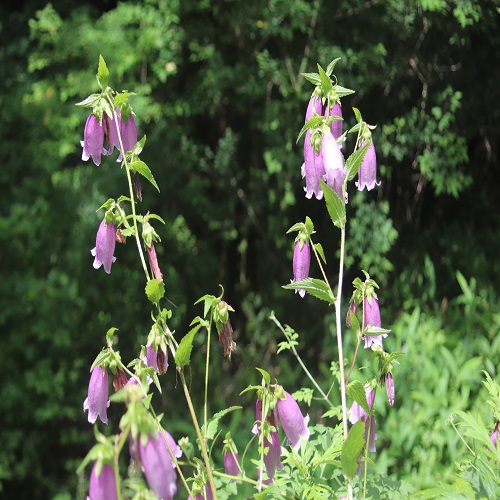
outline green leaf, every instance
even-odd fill
[[[219,420],[224,416],[229,413],[236,410],[242,409],[242,406],[232,406],[221,411],[217,413],[209,420],[207,428],[206,436],[208,440],[214,439],[217,432]],[[205,426],[202,426],[202,435],[205,435]]]
[[[315,115],[306,122],[299,133],[296,142],[297,143],[305,132],[309,129],[314,128],[321,124],[323,122],[324,118],[324,117],[317,115]]]
[[[365,424],[363,421],[359,421],[350,429],[348,437],[343,446],[341,457],[341,465],[344,472],[349,478],[353,478],[356,473],[358,465],[358,459],[364,447],[364,440]]]
[[[81,101],[75,104],[78,106],[87,107],[92,107],[96,106],[100,99],[100,94],[92,94],[82,101]]]
[[[140,160],[136,160],[130,164],[130,170],[138,173],[144,177],[160,192],[159,188],[148,166],[144,162]]]
[[[346,211],[345,204],[339,197],[336,192],[327,185],[324,181],[320,179],[320,183],[323,191],[327,209],[332,221],[335,226],[341,228],[345,227],[346,219]]]
[[[339,61],[342,59],[339,57],[330,62],[326,70],[326,72],[327,76],[331,76],[332,73],[334,68],[338,61]]]
[[[323,300],[331,304],[335,303],[335,298],[332,292],[327,283],[322,280],[312,278],[308,278],[301,281],[293,282],[282,287],[286,289],[299,290],[303,289],[304,290],[311,295],[321,300]]]
[[[103,90],[107,87],[109,79],[109,71],[102,55],[100,55],[99,58],[98,72],[97,75],[98,82],[100,86]]]
[[[318,64],[318,70],[321,81],[321,83],[323,95],[328,95],[330,91],[334,90],[333,89],[333,85],[332,82],[330,78],[325,72],[322,67]]]
[[[257,369],[262,375],[267,385],[271,384],[270,383],[270,376],[268,372],[263,369],[256,367],[256,371]]]
[[[114,99],[114,103],[115,107],[119,107],[123,104],[127,102],[129,97],[137,94],[134,94],[136,93],[123,91],[121,94],[116,95]]]
[[[339,85],[336,85],[335,87],[335,91],[338,97],[344,97],[351,94],[355,93],[355,91],[351,89],[345,88]]]
[[[160,280],[156,279],[152,279],[147,283],[145,288],[146,294],[148,298],[153,304],[157,304],[164,295],[165,291],[164,283]]]
[[[285,233],[288,234],[295,231],[301,231],[303,228],[304,224],[300,222],[295,224]]]
[[[302,73],[301,75],[308,81],[313,84],[316,85],[320,85],[321,83],[321,79],[318,73]]]
[[[192,328],[182,339],[178,347],[174,358],[176,366],[179,368],[182,368],[190,363],[190,358],[193,346],[192,343],[195,335],[202,325],[199,324]]]
[[[348,180],[352,180],[356,176],[365,156],[368,149],[370,147],[371,141],[370,141],[361,148],[355,151],[350,155],[345,164],[345,169],[347,172],[347,176]]]
[[[324,263],[325,264],[326,264],[326,260],[323,248],[321,244],[322,243],[318,243],[314,244],[314,247]]]
[[[349,383],[346,390],[348,397],[355,401],[364,409],[367,414],[370,413],[370,409],[369,409],[366,397],[366,393],[363,384],[358,381],[354,381]]]

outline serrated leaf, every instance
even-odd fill
[[[345,88],[339,85],[336,85],[335,88],[336,93],[339,98],[344,97],[351,94],[355,93],[355,91],[351,89]]]
[[[339,61],[342,59],[339,57],[330,62],[326,70],[326,72],[327,76],[331,76],[332,73],[334,68],[338,61]]]
[[[358,108],[354,107],[352,108],[357,122],[362,122],[362,116]]]
[[[358,459],[364,447],[364,441],[365,423],[362,421],[358,421],[350,430],[347,440],[346,440],[342,449],[341,460],[341,465],[344,472],[349,478],[353,478],[358,467]]]
[[[295,224],[285,233],[288,234],[292,232],[297,231],[298,231],[302,230],[303,226],[303,223],[300,222]]]
[[[315,115],[309,120],[305,123],[298,135],[296,142],[297,143],[305,132],[309,129],[316,127],[322,123],[324,119],[324,117],[317,115]]]
[[[322,280],[311,278],[307,278],[307,279],[291,283],[282,287],[286,289],[297,290],[304,290],[311,295],[321,300],[323,300],[331,304],[335,303],[335,298],[332,292],[326,283]]]
[[[315,246],[314,247],[324,263],[325,264],[327,264],[323,248],[321,244],[322,243],[317,243],[313,245]]]
[[[145,291],[148,298],[153,304],[157,304],[164,295],[165,291],[164,283],[160,280],[156,279],[152,279],[146,284]]]
[[[319,85],[321,84],[321,80],[319,74],[315,73],[302,73],[301,76],[303,76],[306,80],[315,85]]]
[[[364,409],[367,414],[370,412],[367,401],[366,397],[366,393],[363,385],[358,381],[354,381],[349,383],[346,390],[348,397],[355,401]]]
[[[130,92],[125,92],[125,91],[115,96],[114,101],[114,103],[115,107],[119,107],[123,104],[127,102],[129,97],[137,94]]]
[[[365,146],[355,151],[350,155],[345,164],[345,169],[347,172],[347,176],[348,180],[352,180],[357,174],[370,145],[372,141],[369,141]]]
[[[206,437],[209,440],[213,439],[217,432],[219,420],[224,416],[229,413],[236,410],[242,409],[242,406],[232,406],[221,411],[217,413],[209,420],[207,428]],[[205,425],[202,428],[202,435],[205,435]]]
[[[97,74],[98,82],[100,86],[103,90],[107,87],[109,79],[109,71],[102,55],[100,55],[99,58],[98,72]]]
[[[144,162],[140,160],[136,160],[131,163],[129,167],[131,171],[137,172],[144,177],[160,192],[159,188],[148,166]]]
[[[87,107],[93,107],[99,102],[100,98],[100,94],[92,94],[82,101],[81,101],[75,104],[78,106]]]
[[[346,211],[345,204],[339,197],[336,192],[327,185],[324,181],[320,179],[320,183],[323,191],[326,204],[328,212],[333,223],[336,227],[343,228],[346,222]]]
[[[314,225],[311,219],[307,216],[306,215],[305,224],[305,225],[307,233],[309,236],[313,234],[314,232]]]
[[[174,359],[175,363],[178,368],[182,368],[190,363],[190,358],[193,346],[192,344],[195,335],[202,325],[197,324],[194,328],[192,328],[182,339],[177,349]]]
[[[323,95],[328,95],[333,89],[333,85],[330,78],[325,72],[322,67],[318,64],[318,72],[320,77]]]

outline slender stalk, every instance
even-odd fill
[[[354,367],[358,352],[361,341],[361,338],[358,338],[358,339],[355,351],[353,358],[353,360],[350,367],[348,375],[346,379],[346,385],[348,384],[352,371]]]
[[[214,470],[213,472],[215,476],[222,477],[234,480],[240,482],[245,482],[253,485],[257,485],[257,481],[254,480],[243,476],[234,476],[221,472],[216,471]]]
[[[210,486],[214,500],[217,500],[217,492],[215,487],[211,464],[208,455],[205,441],[200,429],[186,382],[183,371],[182,369],[178,369],[181,381],[192,419],[200,444],[201,450],[208,476]]]
[[[210,349],[211,337],[212,321],[212,317],[210,317],[210,321],[208,330],[207,335],[207,350],[206,355],[205,378],[204,401],[204,439],[206,440],[207,433],[208,427],[208,416],[207,418],[208,410],[208,393],[209,371]]]

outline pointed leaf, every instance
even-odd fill
[[[362,421],[358,421],[350,430],[347,440],[346,440],[342,449],[341,460],[341,465],[344,472],[349,478],[353,478],[358,467],[358,460],[364,446],[364,441],[365,423]]]
[[[321,244],[322,243],[318,243],[314,244],[314,247],[324,263],[325,264],[326,264],[326,260],[323,248]]]
[[[270,376],[268,372],[266,370],[256,367],[256,371],[257,370],[260,372],[264,379],[267,385],[271,384],[270,383]]]
[[[188,334],[183,337],[178,347],[174,358],[176,366],[179,368],[182,368],[190,363],[190,358],[193,346],[192,344],[195,335],[201,326],[200,324],[199,324],[192,328]]]
[[[336,192],[332,189],[322,180],[319,180],[323,191],[327,209],[333,223],[336,227],[343,228],[346,222],[346,211],[345,204],[339,197]]]
[[[165,291],[164,283],[160,280],[156,279],[152,279],[146,284],[145,291],[148,298],[153,304],[157,304],[164,295]]]
[[[321,124],[323,122],[324,118],[323,116],[315,115],[309,120],[305,123],[298,135],[296,142],[297,143],[305,132],[309,129],[314,128]]]
[[[333,85],[330,78],[325,72],[322,67],[318,64],[318,70],[321,81],[322,90],[324,95],[328,95],[331,90],[333,90]]]
[[[144,162],[140,160],[136,160],[130,164],[130,170],[138,173],[144,177],[160,192],[159,188],[148,166]]]
[[[209,441],[214,438],[216,434],[218,428],[218,424],[220,419],[227,414],[236,410],[242,409],[242,406],[232,406],[221,411],[217,413],[209,420],[207,430],[206,436]],[[202,426],[202,435],[205,435],[205,426]]]
[[[103,90],[107,87],[109,79],[109,71],[102,55],[100,55],[99,58],[98,72],[97,74],[98,82],[100,86]]]
[[[356,176],[371,143],[371,140],[361,148],[355,151],[350,155],[345,164],[345,169],[347,172],[347,176],[348,180],[352,180]]]
[[[335,88],[336,93],[338,97],[343,97],[355,93],[355,91],[347,88],[345,88],[339,85],[336,85]]]
[[[322,280],[312,278],[308,278],[301,281],[293,282],[282,287],[286,289],[297,290],[304,290],[311,295],[321,300],[323,300],[331,304],[335,303],[335,298],[331,290],[327,284]]]
[[[92,107],[96,106],[100,99],[100,94],[92,94],[82,101],[81,101],[75,104],[78,106],[87,107]]]
[[[316,73],[302,73],[301,75],[307,80],[311,83],[315,85],[319,85],[321,84],[321,80],[319,75]]]
[[[370,409],[369,409],[366,397],[366,393],[363,385],[358,381],[354,381],[349,383],[346,390],[348,397],[352,399],[358,403],[365,411],[368,415],[370,413]]]
[[[326,70],[326,72],[327,76],[331,76],[332,73],[334,68],[338,61],[339,61],[342,59],[339,57],[330,62]]]

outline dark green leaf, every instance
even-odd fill
[[[365,410],[367,414],[370,412],[367,401],[366,397],[366,393],[363,385],[358,381],[353,381],[348,385],[346,390],[348,397],[355,401]]]
[[[363,421],[359,421],[350,429],[348,437],[343,446],[341,457],[341,462],[342,468],[347,477],[353,478],[358,467],[358,460],[364,446],[364,440],[365,424]]]
[[[140,160],[136,160],[130,164],[130,170],[138,173],[144,177],[159,191],[160,191],[158,186],[148,166],[144,162]]]
[[[331,304],[335,303],[335,298],[332,292],[327,283],[322,280],[312,278],[308,278],[301,281],[291,283],[282,287],[286,289],[299,290],[303,289],[304,290],[311,295],[321,300],[323,300]]]
[[[346,211],[345,204],[339,197],[336,192],[332,189],[322,180],[319,180],[323,191],[327,209],[333,223],[336,227],[343,228],[346,222]]]

